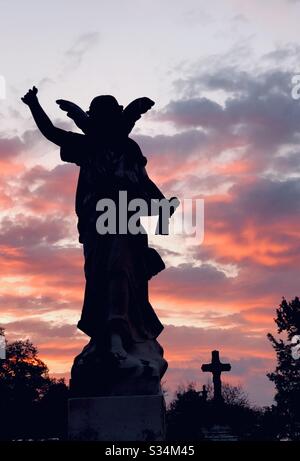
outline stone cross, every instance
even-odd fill
[[[218,402],[222,402],[223,400],[221,389],[221,373],[225,371],[231,371],[231,364],[224,364],[220,362],[219,351],[215,350],[211,352],[212,354],[211,364],[202,364],[201,368],[203,372],[211,372],[213,376],[214,394],[214,401]]]

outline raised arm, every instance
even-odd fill
[[[66,131],[54,126],[50,119],[41,106],[38,100],[37,95],[38,89],[34,87],[29,90],[23,98],[21,98],[22,100],[29,108],[35,121],[37,126],[43,135],[50,141],[60,146],[63,145],[69,132]]]

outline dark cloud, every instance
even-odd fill
[[[24,147],[24,145],[22,141],[19,137],[13,137],[9,138],[5,137],[4,138],[2,134],[2,137],[0,137],[0,162],[11,159],[19,155]]]
[[[61,217],[59,218],[46,216],[45,218],[39,218],[31,216],[27,216],[22,214],[16,214],[12,220],[12,218],[4,217],[0,224],[0,245],[10,246],[16,248],[29,248],[33,246],[46,245],[53,244],[70,235],[69,224],[67,220],[64,221]]]
[[[206,128],[223,136],[229,135],[238,139],[244,138],[244,145],[251,143],[253,148],[265,149],[258,155],[267,155],[274,154],[274,149],[287,142],[291,143],[299,140],[299,134],[300,130],[298,121],[300,116],[300,105],[295,103],[291,96],[291,74],[283,71],[270,71],[256,75],[225,68],[220,70],[220,74],[205,74],[186,81],[184,92],[188,97],[175,101],[170,102],[157,118],[170,121],[179,127],[197,127]],[[206,98],[199,98],[198,93],[206,89],[211,90],[221,90],[229,94],[223,107],[215,102]],[[250,148],[247,155],[253,155]]]
[[[31,340],[34,341],[38,340],[38,341],[50,339],[55,338],[70,338],[76,335],[76,325],[66,325],[68,324],[61,325],[53,323],[54,322],[40,320],[35,318],[31,318],[29,319],[24,319],[17,321],[11,322],[4,324],[6,330],[10,335],[13,334],[18,337],[26,336],[30,333]]]
[[[146,156],[150,156],[150,159],[157,156],[159,161],[162,156],[167,163],[167,161],[169,156],[169,161],[173,162],[179,159],[181,163],[192,153],[198,150],[201,146],[205,146],[208,140],[204,131],[190,129],[184,132],[171,135],[159,135],[152,137],[151,136],[139,135],[134,136],[134,139],[138,142]]]
[[[175,307],[166,309],[159,309],[159,314],[169,322],[173,319],[183,318],[189,321],[215,325],[221,328],[236,326],[245,330],[260,329],[266,333],[274,328],[273,319],[277,308],[283,296],[289,299],[294,298],[299,292],[299,273],[293,268],[272,266],[268,268],[255,262],[251,264],[248,260],[240,267],[237,277],[228,277],[220,270],[207,264],[200,267],[191,267],[187,265],[175,268],[170,268],[163,272],[160,277],[151,282],[151,293],[153,298],[159,301],[159,306],[165,302]],[[198,257],[202,256],[201,249]],[[216,255],[212,252],[211,257]]]
[[[74,310],[79,312],[81,305],[81,299],[77,303],[74,299],[69,301],[64,297],[60,298],[57,293],[53,292],[52,295],[41,295],[9,294],[0,295],[0,306],[5,312],[18,318],[20,315],[25,316],[39,315],[64,309],[70,311]],[[33,330],[30,328],[27,331],[28,335]],[[0,324],[1,322],[1,315],[0,317]]]
[[[180,127],[198,127],[209,128],[217,125],[217,129],[222,125],[222,121],[224,118],[224,111],[220,105],[206,98],[194,98],[192,99],[175,101],[171,101],[161,115],[159,115],[159,119],[163,120],[171,121]]]
[[[38,165],[27,171],[21,176],[19,184],[19,194],[24,205],[33,211],[40,212],[50,213],[54,211],[58,214],[66,214],[70,215],[74,209],[76,185],[79,170],[75,165],[69,164],[65,164],[57,166],[51,170],[46,169]]]

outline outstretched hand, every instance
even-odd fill
[[[28,91],[21,99],[25,104],[29,106],[34,103],[38,100],[37,97],[38,90],[34,85],[33,88],[28,90]]]

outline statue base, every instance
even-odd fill
[[[161,441],[165,440],[165,403],[163,395],[116,396],[73,398],[69,399],[68,412],[68,430],[69,440],[92,441]]]
[[[146,340],[142,342],[132,344],[127,350],[128,354],[126,360],[117,360],[104,350],[98,350],[95,342],[92,339],[75,359],[71,370],[70,391],[72,398],[116,396],[161,395],[161,379],[167,368],[167,363],[163,356],[163,349],[156,340]]]

